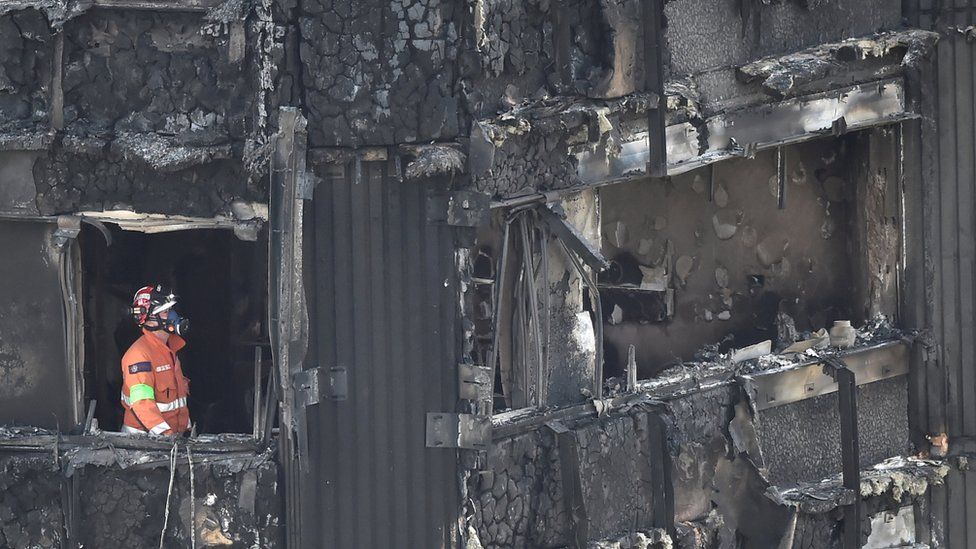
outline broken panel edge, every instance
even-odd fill
[[[839,389],[837,383],[823,371],[824,361],[819,359],[795,367],[741,376],[748,392],[758,410],[763,410],[835,392]],[[858,386],[908,374],[909,370],[909,345],[899,340],[870,347],[834,357],[843,361],[856,376]]]
[[[770,104],[736,110],[711,117],[704,123],[707,130],[707,150],[701,151],[699,129],[687,122],[666,127],[668,175],[676,175],[722,160],[751,156],[757,151],[806,141],[832,134],[841,119],[846,132],[905,121],[918,116],[908,110],[903,78],[894,78],[818,93]],[[605,150],[586,150],[575,154],[578,161],[577,174],[585,186],[598,186],[644,176],[650,157],[647,134],[645,130],[634,135],[633,140],[623,143],[618,154],[608,157]]]

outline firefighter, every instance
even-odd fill
[[[123,432],[173,436],[186,433],[190,427],[190,419],[187,401],[189,390],[189,380],[184,377],[177,352],[186,345],[183,338],[188,328],[188,321],[176,312],[177,297],[165,287],[159,284],[140,288],[134,296],[131,312],[133,318],[142,330],[143,334],[126,352],[121,361],[123,380],[121,399],[124,410]]]

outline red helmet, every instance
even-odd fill
[[[183,335],[188,327],[187,321],[176,314],[170,314],[166,319],[160,318],[160,314],[173,308],[177,303],[178,297],[165,286],[157,284],[140,288],[134,295],[131,311],[132,317],[139,326],[143,328],[147,321],[156,321],[156,327],[146,327],[151,330],[162,330]]]

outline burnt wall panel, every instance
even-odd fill
[[[766,56],[790,53],[820,44],[871,34],[878,31],[897,28],[902,24],[900,3],[886,0],[833,0],[822,2],[807,2],[799,0],[786,0],[773,2],[756,0],[676,0],[665,4],[667,23],[666,39],[669,58],[666,69],[673,78],[692,74],[703,99],[714,107],[730,106],[735,98],[750,94],[749,88],[735,78],[735,67]]]
[[[841,471],[840,425],[837,392],[793,403],[760,411],[756,423],[757,433],[771,482],[776,485],[787,486],[799,481],[814,482]],[[889,457],[910,454],[908,422],[908,379],[902,376],[859,386],[857,394],[859,444],[862,469],[869,468]]]
[[[36,203],[39,212],[45,215],[90,210],[132,209],[136,211],[166,213],[206,217],[228,212],[229,204],[236,199],[267,202],[267,189],[265,181],[254,181],[238,162],[231,160],[220,160],[172,171],[159,171],[140,159],[126,160],[123,153],[102,140],[92,140],[94,150],[58,148],[39,158],[33,164],[33,178],[37,194]]]
[[[65,29],[64,73],[65,121],[68,131],[76,133],[105,132],[163,132],[182,136],[191,143],[215,143],[244,139],[251,125],[248,115],[252,110],[253,92],[247,68],[255,62],[232,63],[229,59],[229,35],[208,27],[201,14],[158,13],[143,11],[116,12],[95,9],[68,23]]]
[[[0,15],[0,133],[10,133],[48,124],[49,87],[52,71],[53,39],[43,15],[34,9]]]
[[[308,109],[310,145],[315,146],[363,146],[451,139],[458,134],[457,103],[455,96],[455,63],[458,45],[457,12],[467,8],[456,0],[373,0],[361,2],[334,0],[314,0],[304,3],[299,23],[301,31],[301,58],[305,100]]]
[[[544,427],[495,441],[486,455],[487,469],[470,478],[469,488],[474,504],[473,525],[484,548],[525,547],[552,548],[573,545],[573,525],[568,511],[559,451],[552,431]],[[567,425],[574,433],[575,442],[569,450],[576,453],[579,465],[579,478],[588,538],[592,540],[607,538],[636,530],[649,530],[653,526],[651,476],[652,448],[647,429],[648,412],[639,410],[611,417],[584,419]]]
[[[202,455],[197,453],[193,479],[193,504],[191,509],[190,481],[185,453],[180,451],[170,502],[165,546],[190,546],[190,533],[195,527],[198,537],[196,546],[283,547],[281,524],[281,495],[279,491],[277,466],[269,461],[256,468],[239,469],[222,465],[198,465]],[[77,539],[86,547],[121,547],[158,546],[165,518],[170,473],[166,466],[148,470],[122,470],[116,467],[89,466],[73,473],[81,503]]]
[[[0,416],[5,424],[31,425],[52,428],[71,428],[74,423],[73,403],[76,399],[75,390],[70,381],[71,365],[66,349],[64,315],[59,271],[61,258],[51,242],[55,228],[53,223],[18,221],[1,221],[0,226],[0,249],[4,250],[5,260],[0,263],[0,301],[5,304],[0,311]]]
[[[704,518],[713,507],[714,493],[720,466],[728,460],[730,450],[728,440],[725,434],[728,422],[731,417],[734,393],[732,388],[725,386],[694,393],[675,399],[668,404],[673,418],[672,432],[669,437],[669,449],[671,453],[672,469],[671,475],[674,489],[675,521],[679,523]]]
[[[66,542],[59,478],[59,473],[52,460],[50,454],[46,453],[10,455],[0,457],[0,547],[21,548],[35,547],[49,549],[64,547]]]
[[[540,429],[493,442],[487,454],[488,469],[473,478],[469,487],[475,506],[472,525],[484,547],[536,547],[545,548],[565,546],[569,543],[572,530],[569,516],[566,510],[562,486],[558,452],[553,434],[547,429]]]
[[[455,228],[427,223],[427,198],[440,184],[399,181],[392,162],[352,162],[315,166],[323,180],[316,188],[310,217],[306,222],[307,263],[314,271],[307,285],[312,335],[309,362],[345,370],[349,389],[342,399],[327,399],[309,411],[310,470],[302,477],[302,542],[304,547],[452,547],[457,543],[460,496],[457,450],[429,448],[425,444],[426,412],[453,412],[457,403],[457,365],[461,355],[458,267],[455,261]]]

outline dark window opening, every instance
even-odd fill
[[[178,294],[180,312],[191,320],[186,347],[179,354],[184,373],[190,380],[189,409],[198,433],[253,433],[255,362],[262,362],[260,375],[266,377],[270,373],[271,361],[267,330],[267,235],[263,231],[257,242],[240,241],[230,230],[198,229],[152,234],[121,230],[110,224],[112,242],[110,246],[96,229],[86,226],[80,235],[85,333],[85,401],[96,401],[96,417],[102,430],[114,431],[120,429],[123,412],[119,399],[121,387],[121,356],[141,333],[127,313],[134,292],[146,283],[157,282],[169,285]]]

